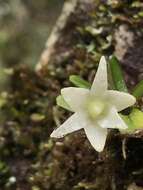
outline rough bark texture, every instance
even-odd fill
[[[69,85],[67,79],[70,74],[77,73],[89,80],[92,80],[100,56],[103,54],[108,56],[114,54],[118,57],[124,69],[126,81],[130,90],[143,76],[143,33],[142,28],[143,20],[141,16],[142,6],[142,2],[139,7],[134,5],[135,1],[101,1],[86,1],[78,0],[74,5],[70,14],[66,14],[66,20],[63,15],[60,17],[65,19],[58,32],[60,20],[54,30],[53,33],[49,39],[47,47],[42,56],[37,68],[38,74],[43,77],[47,77],[52,86],[49,90],[54,90],[55,95],[60,92],[60,88]],[[49,177],[50,182],[48,189],[65,189],[63,190],[76,189],[105,190],[138,190],[143,189],[143,136],[141,131],[131,135],[122,135],[117,131],[112,130],[110,133],[103,153],[99,154],[93,150],[82,131],[68,136],[59,142],[55,142],[53,146],[51,159],[50,160],[52,173]],[[63,114],[55,106],[54,115],[54,119],[56,123],[64,119]]]
[[[72,47],[75,43],[76,45],[75,35],[76,31],[76,27],[80,26],[80,27],[90,20],[89,15],[90,11],[94,11],[93,10],[95,6],[93,2],[93,0],[70,0],[72,1],[67,1],[63,7],[63,9],[61,15],[58,20],[46,44],[46,48],[43,52],[41,56],[41,58],[37,66],[37,71],[41,70],[48,65],[49,62],[61,61],[65,58],[68,58],[72,52],[71,53]]]

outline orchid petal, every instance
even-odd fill
[[[107,64],[106,60],[104,56],[102,56],[100,60],[100,61],[97,72],[96,71],[96,75],[91,88],[91,91],[96,93],[100,94],[106,91],[108,87],[107,72]]]
[[[84,126],[84,129],[88,139],[95,150],[99,152],[103,151],[105,145],[107,134],[107,129],[104,129],[97,125],[95,127],[94,123],[92,126],[92,124],[88,124],[85,128]]]
[[[135,104],[136,100],[137,99],[133,96],[127,93],[123,92],[116,91],[112,90],[108,90],[107,93],[108,99],[113,106],[115,106],[118,111],[118,112],[124,110],[124,109],[129,107]]]
[[[61,138],[68,134],[73,132],[79,130],[84,127],[85,124],[83,119],[81,115],[76,113],[74,113],[71,117],[64,122],[60,127],[56,129],[52,132],[51,137],[57,138]]]
[[[103,128],[112,128],[123,129],[127,129],[128,127],[119,115],[115,107],[111,107],[108,111],[103,117],[102,115],[102,118],[98,120],[98,124]]]
[[[65,100],[69,105],[73,111],[77,111],[80,110],[84,103],[87,97],[88,97],[89,91],[88,89],[80,88],[70,87],[68,88],[63,88],[61,91],[61,93]]]

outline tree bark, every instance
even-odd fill
[[[64,59],[64,57],[68,57],[69,56],[71,52],[71,48],[73,44],[72,39],[74,38],[73,36],[77,26],[79,25],[82,26],[87,20],[88,11],[89,11],[93,10],[94,6],[93,0],[70,0],[66,2],[65,3],[63,7],[62,12],[60,16],[47,41],[45,49],[42,54],[39,62],[37,65],[36,70],[39,72],[43,70],[43,68],[47,67],[48,63],[52,62],[58,58],[58,60],[60,59]]]
[[[114,1],[109,2],[104,0],[100,1],[96,0],[73,0],[65,3],[62,13],[50,36],[45,49],[37,66],[37,73],[43,77],[48,76],[52,84],[55,83],[58,87],[57,96],[60,88],[68,85],[67,79],[70,74],[77,73],[90,80],[92,80],[99,58],[103,54],[108,56],[115,54],[120,61],[124,69],[125,78],[130,90],[143,76],[143,33],[142,28],[143,20],[139,17],[137,20],[135,16],[140,11],[137,7],[132,10],[132,2]],[[116,131],[111,131],[108,138],[105,149],[102,154],[98,154],[93,150],[82,132],[71,135],[60,143],[55,143],[52,160],[54,164],[53,174],[51,178],[52,183],[51,187],[55,187],[55,189],[74,189],[78,188],[98,190],[128,190],[133,189],[137,190],[143,187],[142,174],[143,176],[143,163],[142,159],[143,153],[143,132],[141,131],[132,134],[122,135]]]

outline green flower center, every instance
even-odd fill
[[[105,108],[105,103],[102,101],[94,99],[92,99],[88,101],[86,105],[87,113],[89,114],[90,118],[94,120],[95,119],[102,114]]]

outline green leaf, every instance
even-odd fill
[[[134,109],[133,109],[129,116],[135,128],[135,129],[139,129],[143,128],[143,112],[136,108]]]
[[[57,105],[61,107],[70,111],[72,111],[72,110],[65,100],[62,95],[59,95],[56,99]]]
[[[131,132],[135,130],[136,129],[132,121],[128,115],[126,115],[120,114],[121,117],[124,121],[128,127],[126,130],[124,130],[122,131],[125,132],[123,131],[127,132]]]
[[[118,61],[116,57],[115,56],[111,56],[113,57],[109,60],[109,65],[111,72],[112,77],[115,88],[117,90],[125,92],[128,92],[128,90],[125,82],[123,76],[122,70]]]
[[[143,80],[139,82],[134,89],[132,93],[136,98],[139,98],[143,96]]]
[[[138,129],[142,129],[143,127],[143,112],[136,108],[132,109],[132,112],[128,115],[126,115],[120,114],[121,117],[127,125],[128,127],[129,128],[123,131],[124,132],[133,132]]]
[[[85,88],[89,89],[91,86],[91,84],[85,80],[80,77],[81,76],[75,75],[71,75],[69,79],[70,81],[71,82],[76,86],[78,87]]]

